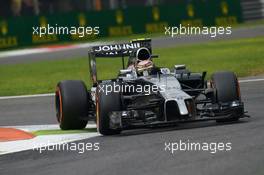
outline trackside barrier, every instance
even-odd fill
[[[164,5],[149,7],[133,7],[122,10],[123,9],[113,10],[104,10],[99,12],[89,11],[91,12],[79,13],[75,12],[63,14],[33,16],[4,19],[0,19],[0,50],[29,46],[44,45],[54,43],[78,41],[89,41],[94,40],[100,37],[125,36],[133,34],[148,33],[160,33],[165,31],[164,27],[171,26],[177,26],[180,24],[194,26],[224,26],[237,24],[242,22],[240,0],[196,0],[194,1],[183,1],[170,5]],[[81,29],[77,35],[75,31],[70,34],[45,34],[40,37],[37,33],[33,34],[33,28],[48,27],[48,26],[55,27],[61,26],[70,28],[75,27]],[[92,27],[90,28],[92,34],[86,34],[80,33],[82,28],[88,26]]]

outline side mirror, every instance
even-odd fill
[[[159,58],[159,55],[151,55],[151,58]]]
[[[166,68],[160,68],[160,71],[161,73],[167,75],[165,74],[170,74],[170,69]]]
[[[121,75],[125,74],[132,73],[132,70],[130,69],[121,69],[120,72]]]
[[[185,68],[187,67],[183,64],[181,65],[175,65],[174,67],[176,71],[179,70],[187,69]]]

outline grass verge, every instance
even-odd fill
[[[208,71],[209,75],[213,72],[223,70],[229,70],[233,71],[240,77],[257,75],[264,73],[264,37],[259,37],[257,38],[245,39],[210,42],[201,44],[155,49],[153,53],[160,55],[160,58],[158,58],[154,61],[157,66],[171,67],[175,64],[186,64],[190,70],[199,72],[204,71]],[[29,94],[46,93],[54,92],[55,87],[58,81],[68,79],[80,79],[85,81],[89,87],[90,84],[89,80],[88,59],[86,58],[75,58],[75,59],[44,61],[26,64],[12,65],[0,65],[0,96]],[[118,71],[121,67],[121,59],[103,58],[97,60],[99,78],[104,79],[116,77]]]
[[[66,134],[71,134],[82,133],[93,132],[97,132],[97,129],[95,128],[85,128],[87,129],[79,130],[42,130],[36,131],[31,134],[33,134],[37,136],[44,135],[51,135]]]

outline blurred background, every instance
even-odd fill
[[[164,33],[164,27],[181,25],[202,26],[232,26],[249,21],[263,19],[264,15],[264,0],[2,0],[0,7],[0,50],[5,50],[15,48],[57,43],[89,41],[104,37],[125,37],[135,34],[145,34]],[[44,27],[48,25],[52,25],[65,26],[69,27],[74,26],[87,26],[100,26],[100,35],[87,35],[83,37],[76,35],[48,35],[40,37],[32,34],[32,27]]]
[[[90,11],[95,10],[97,11],[109,9],[126,8],[134,6],[148,6],[164,4],[169,3],[174,3],[175,0],[138,0],[77,0],[79,1],[73,0],[4,0],[1,5],[1,16],[8,17],[12,16],[31,15],[48,14],[52,14],[60,12],[83,11]],[[177,0],[180,1],[182,0]]]
[[[32,15],[47,14],[52,14],[60,12],[83,11],[91,11],[95,10],[97,11],[109,9],[125,8],[133,6],[146,6],[157,5],[165,3],[172,3],[176,1],[172,0],[144,0],[146,1],[138,0],[77,0],[79,1],[73,0],[3,0],[1,6],[1,16],[7,17],[14,16]]]
[[[159,66],[170,67],[176,64],[186,64],[190,70],[199,72],[208,70],[208,78],[214,71],[229,70],[234,71],[240,77],[260,75],[264,74],[264,0],[0,0],[0,96],[46,93],[54,92],[54,88],[58,81],[66,79],[77,79],[84,80],[88,87],[90,84],[87,57],[88,50],[90,46],[123,42],[127,42],[132,39],[139,38],[151,38],[154,52],[161,57],[154,62]],[[232,34],[228,35],[220,34],[213,38],[208,35],[178,35],[174,37],[165,34],[165,27],[179,27],[179,25],[200,27],[207,26],[225,27],[232,26]],[[33,33],[33,28],[42,27],[47,28],[47,26],[72,28],[100,27],[100,35],[90,34],[83,35],[79,33],[59,34],[45,34],[41,36]],[[101,58],[97,60],[99,76],[103,79],[114,78],[122,66],[119,58],[115,60]]]
[[[97,11],[122,8],[123,9],[135,6],[150,6],[166,4],[172,4],[185,1],[188,2],[193,2],[196,0],[2,0],[0,8],[0,16],[6,18],[13,16],[38,15],[56,14],[62,12],[83,11],[81,12],[90,11]],[[244,14],[246,18],[253,19],[263,18],[263,0],[240,0],[241,6],[245,12]],[[204,2],[212,0],[201,0]]]

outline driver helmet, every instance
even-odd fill
[[[144,47],[141,48],[136,51],[136,58],[135,67],[138,73],[140,73],[146,71],[150,71],[154,66],[154,65],[151,59],[151,55],[149,49],[148,49]]]

